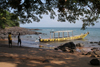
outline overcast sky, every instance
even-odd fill
[[[44,18],[39,21],[41,22],[35,22],[27,24],[20,24],[20,27],[82,27],[83,22],[80,20],[75,22],[77,23],[73,24],[75,23],[65,22],[59,22],[58,23],[57,18],[53,19],[50,19],[49,15],[45,15],[42,17]],[[89,26],[92,27],[100,27],[100,21],[99,23],[95,23],[95,26]]]
[[[43,18],[40,20],[40,22],[33,22],[33,23],[30,23],[28,24],[26,23],[26,24],[20,24],[20,27],[82,27],[83,22],[81,20],[77,20],[76,23],[71,23],[67,21],[66,22],[59,22],[57,20],[58,17],[56,16],[55,19],[50,19],[50,15],[43,15]],[[90,27],[100,27],[100,22],[99,23],[95,23],[95,26],[90,26]],[[58,13],[58,10],[56,9],[54,10],[57,16],[59,13]],[[100,21],[100,20],[99,20]]]

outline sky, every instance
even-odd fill
[[[67,21],[65,22],[59,22],[58,23],[57,18],[53,19],[50,19],[49,15],[44,15],[42,19],[41,18],[40,22],[35,22],[23,24],[20,24],[20,27],[82,27],[83,22],[80,20],[76,21],[76,23],[71,23]],[[100,27],[100,21],[99,23],[95,23],[95,26],[88,26],[91,27]]]
[[[55,19],[50,19],[49,15],[43,15],[43,18],[40,20],[40,22],[32,22],[32,23],[20,24],[20,27],[82,27],[83,22],[81,20],[76,21],[76,23],[71,23],[67,21],[66,22],[59,22],[57,21],[57,17]],[[89,26],[89,27],[100,27],[100,22],[99,23],[95,23],[95,26]],[[58,14],[58,11],[57,10],[54,10],[56,12],[56,14]],[[43,1],[43,0],[42,0]],[[100,20],[99,21],[100,21]]]

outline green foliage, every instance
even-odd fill
[[[1,28],[4,29],[5,29],[5,25],[2,25]]]
[[[5,25],[3,21],[0,21],[0,26],[3,30],[5,27]]]
[[[17,16],[13,14],[8,12],[9,11],[2,10],[4,11],[0,12],[0,28],[4,29],[6,27],[10,27],[19,26],[19,21],[18,23],[19,20]],[[13,16],[13,20],[12,18]],[[15,16],[16,16],[16,17],[15,18]]]

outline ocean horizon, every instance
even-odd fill
[[[81,29],[83,27],[22,27],[25,28],[36,28],[34,29],[39,28],[80,28]],[[89,28],[100,28],[100,27],[86,27],[86,29]]]

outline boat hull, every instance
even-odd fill
[[[59,41],[63,41],[72,40],[83,39],[90,33],[88,32],[85,34],[83,34],[75,36],[68,37],[60,38],[53,38],[43,39],[39,39],[40,42],[50,42]]]

